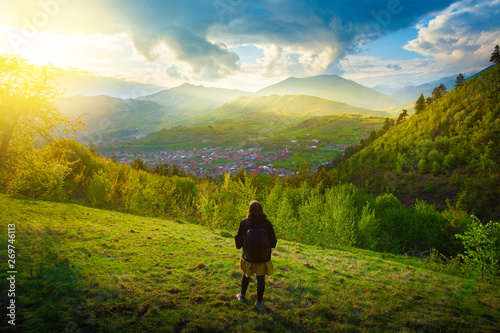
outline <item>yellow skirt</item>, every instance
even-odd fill
[[[252,276],[255,272],[256,276],[266,275],[270,276],[272,275],[274,271],[274,267],[271,261],[263,263],[252,263],[245,261],[242,257],[240,260],[240,267],[245,275],[248,277]]]

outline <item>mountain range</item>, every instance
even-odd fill
[[[422,93],[426,97],[432,96],[432,91],[442,83],[447,89],[449,91],[455,88],[457,78],[458,74],[457,75],[446,77],[440,79],[416,86],[406,86],[391,94],[391,96],[397,100],[401,103],[405,103],[414,102]],[[477,73],[464,73],[465,81],[483,72],[484,70]]]
[[[162,89],[158,86],[142,84],[115,79],[88,75],[74,71],[63,71],[61,86],[67,88],[66,95],[77,91],[90,94],[102,91],[102,96],[76,96],[58,103],[61,111],[72,118],[85,114],[82,118],[87,124],[87,133],[80,133],[80,141],[92,140],[99,145],[139,138],[165,128],[207,125],[223,119],[245,119],[254,118],[271,123],[274,130],[316,116],[344,113],[385,116],[397,116],[404,107],[412,114],[413,94],[422,91],[427,92],[437,86],[437,81],[411,89],[401,90],[394,95],[401,99],[412,100],[402,105],[394,98],[336,75],[322,75],[304,78],[291,77],[254,93],[235,89],[214,88],[188,84],[168,89]],[[136,98],[120,98],[115,96],[133,96]],[[141,91],[146,93],[136,97]],[[444,83],[454,79],[450,78]]]

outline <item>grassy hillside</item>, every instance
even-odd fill
[[[300,78],[292,77],[260,90],[254,94],[258,96],[264,96],[273,94],[280,95],[290,95],[301,94],[314,96],[334,101],[341,102],[363,108],[374,110],[390,107],[400,104],[398,101],[373,89],[361,85],[353,81],[345,79],[336,75],[321,75],[312,77]]]
[[[103,152],[120,151],[136,152],[145,151],[159,151],[190,150],[194,147],[199,148],[212,146],[231,147],[259,147],[273,149],[280,149],[292,145],[291,140],[296,140],[299,145],[313,145],[312,139],[321,140],[322,144],[356,144],[361,136],[367,135],[370,131],[381,129],[385,118],[374,116],[365,116],[357,114],[344,114],[315,117],[302,121],[293,123],[290,127],[283,127],[294,120],[299,121],[292,115],[288,115],[286,122],[280,115],[268,113],[267,116],[254,116],[243,119],[238,118],[219,120],[209,125],[189,127],[184,126],[168,129],[164,129],[154,133],[141,140],[120,143],[100,148]],[[301,112],[299,117],[304,117]]]
[[[307,134],[314,138],[328,140],[335,138],[340,138],[347,136],[353,136],[357,139],[361,136],[369,133],[374,130],[378,130],[382,127],[385,118],[377,116],[368,116],[356,114],[339,114],[337,115],[329,115],[310,118],[304,121],[281,130],[278,134],[288,139],[304,138]]]
[[[149,332],[153,331],[168,332],[192,331],[235,332],[266,331],[270,332],[353,331],[415,331],[490,332],[498,328],[500,315],[500,288],[496,285],[478,283],[471,279],[442,274],[431,270],[433,266],[418,260],[349,248],[330,250],[279,240],[273,257],[276,273],[268,279],[265,297],[266,310],[260,314],[252,308],[255,297],[255,280],[249,285],[249,303],[239,303],[234,296],[238,291],[241,274],[238,267],[240,251],[235,249],[231,235],[215,233],[203,227],[182,222],[142,217],[67,204],[15,199],[0,194],[0,209],[3,213],[0,241],[2,248],[7,248],[6,224],[16,223],[16,327],[18,331],[99,332],[120,331]],[[0,276],[2,290],[7,290],[5,256]],[[2,308],[7,307],[7,292],[0,296]]]
[[[271,126],[260,121],[254,120],[221,120],[211,125],[190,127],[181,126],[173,128],[161,130],[151,134],[143,139],[119,143],[98,148],[103,152],[121,151],[132,152],[150,152],[161,151],[190,150],[194,148],[201,148],[213,146],[230,147],[230,146],[237,147],[256,146],[255,140],[262,136],[270,135]]]
[[[467,191],[464,200],[465,208],[485,220],[500,220],[500,207],[498,203],[500,183],[500,66],[495,66],[468,80],[462,87],[455,89],[434,102],[419,114],[414,115],[398,126],[392,129],[355,155],[338,168],[339,174],[343,180],[367,187],[375,193],[390,191],[406,201],[414,201],[418,198],[446,207],[446,199],[453,199],[458,197],[460,193]]]

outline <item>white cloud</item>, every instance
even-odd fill
[[[428,56],[432,56],[435,60],[432,66],[446,72],[465,72],[478,70],[487,66],[493,47],[500,42],[500,25],[497,20],[500,15],[500,0],[481,1],[481,2],[465,0],[454,4],[439,14],[426,25],[418,25],[419,32],[417,38],[408,42],[404,48]]]
[[[257,59],[257,63],[261,65],[260,69],[265,77],[270,77],[279,75],[287,72],[290,61],[288,57],[284,52],[283,48],[273,44],[269,45],[259,45],[257,46],[263,50],[264,57]]]

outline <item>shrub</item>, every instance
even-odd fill
[[[492,276],[499,272],[500,254],[500,247],[497,241],[500,234],[500,223],[491,221],[484,226],[475,216],[473,221],[469,226],[468,230],[462,234],[457,234],[456,237],[462,241],[465,251],[460,256],[464,261],[466,267],[475,272],[481,272],[481,279],[484,280],[484,272],[488,273]]]
[[[100,170],[94,175],[89,183],[87,191],[87,196],[89,200],[92,205],[100,208],[107,207],[111,207],[113,200],[114,188],[107,174],[104,170]]]
[[[71,170],[70,164],[63,158],[55,146],[47,146],[41,150],[35,151],[31,151],[18,160],[16,168],[7,181],[7,192],[15,194],[20,194],[45,200],[64,201],[69,197],[65,187],[65,181],[67,176]]]
[[[357,224],[358,231],[357,234],[357,239],[356,243],[359,247],[374,250],[378,247],[379,223],[376,218],[374,210],[370,206],[368,203],[363,208],[361,216]]]
[[[356,244],[356,221],[359,216],[359,206],[356,205],[356,193],[352,185],[339,185],[326,190],[325,195],[325,207],[322,219],[322,228],[321,232],[327,237],[325,246],[333,245],[350,246]]]

